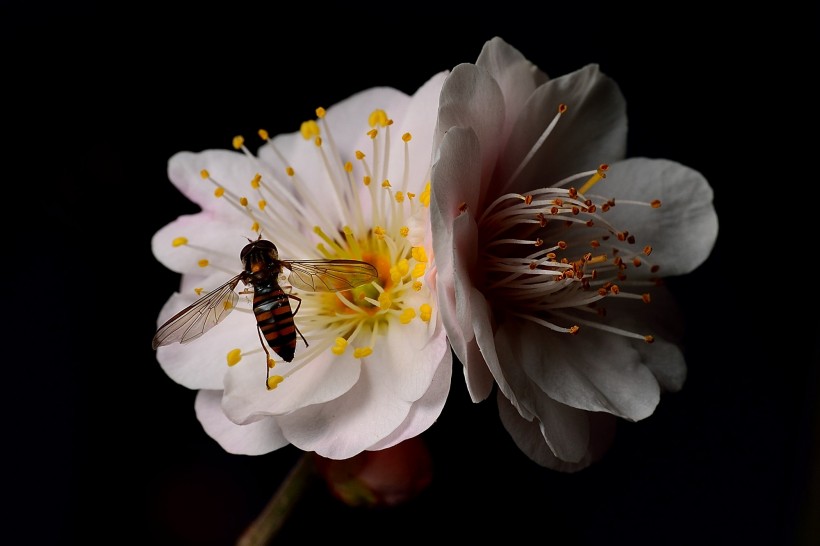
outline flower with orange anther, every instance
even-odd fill
[[[436,304],[432,245],[429,227],[429,181],[438,97],[446,73],[436,75],[411,96],[390,88],[374,88],[357,94],[325,110],[316,109],[316,119],[304,123],[300,131],[271,138],[261,130],[262,143],[256,155],[248,150],[242,137],[234,139],[234,149],[176,153],[169,161],[169,179],[203,211],[179,218],[155,233],[152,252],[167,267],[182,274],[181,288],[160,311],[160,323],[196,299],[201,291],[215,288],[243,269],[238,256],[243,246],[260,235],[274,243],[282,260],[359,260],[375,265],[378,279],[353,289],[336,292],[312,292],[288,285],[285,273],[280,283],[285,292],[300,299],[294,321],[301,336],[292,362],[266,357],[251,306],[252,294],[239,285],[240,297],[233,313],[193,342],[158,347],[158,359],[166,374],[186,387],[199,390],[194,407],[204,430],[231,453],[262,454],[290,444],[332,459],[345,459],[367,450],[381,450],[424,432],[439,416],[449,390],[452,358]]]
[[[664,289],[658,285],[659,275],[680,275],[697,268],[710,254],[718,232],[710,185],[698,172],[669,160],[626,159],[626,104],[616,84],[592,65],[552,80],[505,41],[496,38],[486,43],[476,63],[456,66],[442,88],[436,139],[438,155],[433,167],[431,212],[440,309],[453,349],[462,364],[472,400],[485,400],[497,384],[497,400],[502,421],[518,446],[539,465],[567,471],[582,469],[606,449],[617,416],[634,422],[653,414],[662,390],[680,390],[687,370],[681,351],[673,342],[672,310],[664,304]]]

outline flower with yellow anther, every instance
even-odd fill
[[[239,252],[247,240],[261,236],[275,243],[281,260],[360,260],[376,266],[378,279],[352,289],[334,292],[305,290],[288,282],[289,269],[283,267],[282,289],[299,299],[290,302],[300,334],[293,362],[266,361],[251,304],[254,287],[238,285],[239,297],[232,312],[195,341],[158,347],[160,365],[175,381],[198,391],[196,413],[206,431],[231,453],[262,454],[291,443],[330,458],[348,458],[362,451],[386,448],[426,430],[439,416],[448,393],[451,371],[451,353],[439,315],[434,286],[435,265],[430,228],[430,172],[438,97],[445,74],[436,75],[411,97],[390,88],[369,89],[327,109],[321,108],[295,132],[274,137],[260,129],[261,147],[254,155],[241,135],[233,139],[233,149],[177,154],[169,162],[169,177],[203,212],[181,217],[160,230],[153,239],[154,254],[167,267],[182,274],[181,292],[173,295],[159,315],[161,323],[197,298],[194,288],[212,290],[240,272]]]
[[[538,464],[562,470],[578,470],[600,455],[601,438],[613,427],[615,416],[637,421],[653,413],[662,390],[674,390],[682,387],[686,367],[681,353],[662,325],[675,314],[661,303],[663,292],[656,285],[658,271],[672,275],[690,272],[708,257],[716,237],[717,223],[709,183],[695,171],[668,160],[624,159],[626,130],[625,102],[614,82],[592,65],[552,81],[503,40],[496,38],[486,44],[476,64],[460,64],[443,85],[436,138],[439,155],[432,172],[432,191],[423,192],[419,201],[430,203],[440,302],[451,302],[439,309],[454,350],[463,365],[471,398],[478,403],[496,390],[502,422],[522,450]]]

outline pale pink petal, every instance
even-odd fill
[[[617,205],[605,214],[608,221],[635,235],[637,249],[651,244],[653,252],[646,259],[647,263],[660,265],[659,275],[668,276],[688,273],[703,263],[712,251],[718,233],[718,220],[713,204],[713,192],[707,181],[699,172],[675,162],[662,159],[631,158],[611,165],[606,179],[593,188],[594,192],[614,197]],[[637,206],[624,203],[618,204],[619,200],[635,200],[648,203],[656,199],[661,200],[661,207],[656,209],[646,206]]]
[[[529,421],[523,418],[503,395],[500,391],[497,396],[497,403],[502,423],[511,436],[516,445],[532,460],[542,466],[564,472],[574,472],[588,466],[592,462],[591,453],[587,450],[582,458],[576,462],[570,462],[564,461],[555,456],[545,441],[537,421]]]
[[[221,408],[221,402],[222,392],[215,390],[200,390],[197,394],[195,402],[195,410],[197,418],[208,435],[219,443],[226,452],[234,454],[259,455],[271,452],[289,444],[282,433],[274,418],[264,418],[258,421],[244,425],[236,425],[227,418]]]
[[[601,73],[596,65],[589,65],[577,71],[551,80],[535,90],[523,107],[500,158],[496,177],[504,184],[494,190],[499,194],[510,192],[525,193],[529,190],[550,186],[568,176],[581,172],[596,169],[601,163],[610,163],[623,158],[625,154],[627,125],[625,101],[616,83]],[[513,175],[557,113],[560,104],[567,104],[567,110],[560,118],[555,127],[523,170],[512,180]]]
[[[477,158],[481,175],[479,179],[468,179],[473,185],[472,191],[475,195],[472,199],[482,203],[491,183],[497,157],[502,145],[501,138],[505,121],[504,98],[497,83],[486,70],[467,64],[462,64],[455,67],[443,85],[440,99],[439,114],[435,144],[441,145],[446,133],[455,127],[468,128],[473,131],[478,139],[480,154]],[[441,158],[446,153],[442,149]],[[468,166],[462,160],[461,165]]]
[[[502,92],[505,106],[505,125],[501,136],[503,141],[507,139],[513,123],[517,120],[522,108],[536,88],[547,81],[548,77],[536,66],[524,57],[522,53],[499,37],[494,37],[485,44],[475,64],[488,72],[498,84]]]
[[[641,364],[640,355],[627,338],[584,326],[576,335],[556,333],[528,320],[508,319],[498,328],[497,339],[500,346],[503,341],[508,350],[499,354],[521,366],[532,381],[553,399],[569,406],[592,411],[603,411],[631,420],[640,420],[652,414],[658,402],[660,393],[658,384],[651,371]]]

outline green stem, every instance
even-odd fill
[[[312,452],[305,452],[298,461],[262,511],[237,540],[236,546],[268,546],[281,529],[290,514],[317,477]]]

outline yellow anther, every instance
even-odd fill
[[[388,188],[392,187],[390,182],[386,179],[381,183],[382,188]]]
[[[407,192],[407,197],[412,200],[416,195],[416,194],[411,192]]]
[[[357,160],[361,160],[365,158],[366,157],[364,153],[358,150],[355,151],[355,156]]]
[[[177,247],[185,245],[188,243],[188,239],[185,237],[177,237],[172,241],[172,245],[173,247]]]
[[[247,207],[248,205],[248,199],[244,196],[239,199],[240,206]]]
[[[261,139],[265,141],[269,141],[269,133],[264,129],[259,129],[258,134]]]
[[[344,164],[344,170],[349,173],[352,172],[353,168],[353,166],[351,162],[349,161]]]
[[[429,207],[430,201],[430,195],[431,187],[430,182],[427,182],[423,191],[420,197],[420,201],[424,207]]]
[[[402,226],[399,231],[402,237],[407,237],[409,233],[409,227],[406,226]]]
[[[412,283],[412,287],[414,291],[418,292],[422,289],[423,283],[420,281],[417,280]]]
[[[291,166],[287,166],[285,170],[287,176],[292,177],[294,176],[295,172],[295,171]]]
[[[407,132],[402,135],[402,140],[405,142],[409,142],[412,138],[412,137],[411,133]]]
[[[421,320],[425,322],[429,322],[432,316],[432,307],[428,304],[425,303],[420,306],[420,316]]]
[[[274,375],[267,379],[266,383],[268,390],[272,390],[276,388],[285,378],[279,375]]]
[[[267,366],[270,370],[271,369],[275,368],[276,364],[276,363],[272,358],[268,357],[267,362]]]
[[[399,319],[402,324],[407,324],[411,322],[414,317],[415,319],[416,313],[413,308],[405,308],[400,315]]]
[[[199,267],[204,268],[208,266],[209,265],[209,261],[206,259],[202,259],[197,262],[197,263]]]
[[[409,271],[409,261],[406,259],[400,259],[396,264],[397,269],[402,277],[406,275]]]
[[[302,123],[300,127],[300,132],[302,136],[305,140],[309,140],[319,135],[321,130],[315,120],[310,120]]]
[[[403,202],[405,197],[403,192],[399,191],[395,193],[395,199],[398,203],[402,203]]]
[[[378,133],[379,132],[375,129],[371,129],[366,133],[371,139],[375,139],[377,137]]]
[[[206,179],[210,178],[209,170],[203,169],[200,171],[200,175],[202,179]]]
[[[251,182],[251,187],[255,189],[257,189],[260,187],[262,178],[261,174],[257,173],[256,173],[252,179]]]
[[[204,288],[200,287],[196,287],[198,288],[194,288],[194,291],[197,296],[200,296],[204,290]]]
[[[242,357],[240,348],[235,348],[227,353],[226,357],[228,366],[233,366],[240,362]]]
[[[371,182],[371,177],[366,175],[363,178],[363,183],[365,186],[369,186]]]
[[[376,109],[369,115],[368,122],[370,127],[383,126],[388,125],[389,120],[385,111],[381,109]]]
[[[341,337],[336,337],[334,346],[331,348],[331,352],[337,356],[343,354],[348,344],[347,340]]]
[[[234,137],[232,143],[233,147],[237,150],[241,149],[244,143],[244,138],[240,135]]]
[[[370,355],[374,352],[371,347],[362,347],[355,349],[353,354],[354,358],[360,359]]]
[[[260,230],[260,226],[258,222],[256,220],[252,225],[250,229],[251,229],[251,231],[258,233]]]
[[[412,271],[411,276],[415,279],[417,279],[424,276],[426,269],[426,263],[416,263]]]
[[[399,271],[398,267],[394,266],[391,266],[389,271],[391,279],[392,282],[398,284],[401,280],[402,276],[400,272]]]
[[[218,198],[222,197],[223,196],[225,191],[224,188],[220,187],[217,187],[214,191],[214,196]]]
[[[323,142],[321,137],[320,136],[316,136],[314,139],[314,143],[317,147],[321,147]]]
[[[380,309],[385,310],[389,309],[392,305],[392,299],[387,291],[385,291],[380,294],[378,298],[379,304]]]
[[[427,262],[428,260],[424,247],[419,246],[411,248],[411,254],[414,259],[419,262]]]
[[[326,110],[322,107],[318,107],[315,111],[317,118],[321,118],[320,119],[324,118],[326,114]]]
[[[385,229],[380,226],[376,226],[373,231],[377,238],[379,239],[383,239],[386,233]]]
[[[266,200],[263,199],[258,202],[258,207],[260,210],[264,210],[266,208],[267,204]]]

